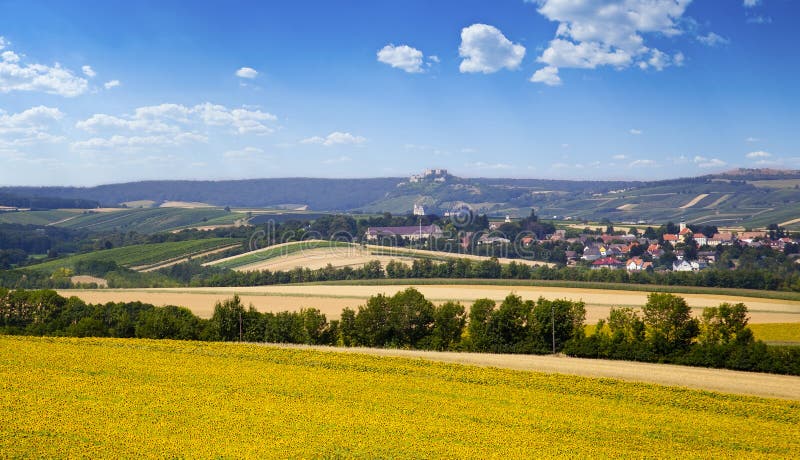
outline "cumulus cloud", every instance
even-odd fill
[[[691,0],[587,0],[578,2],[571,0],[527,0],[538,5],[538,12],[550,20],[559,23],[555,37],[536,60],[549,67],[592,69],[602,66],[609,66],[620,70],[635,65],[642,69],[661,70],[669,66],[683,64],[684,56],[679,53],[669,53],[645,45],[645,35],[650,34],[671,37],[682,33],[680,26],[682,16]]]
[[[422,69],[424,56],[423,52],[418,49],[405,45],[396,46],[391,44],[385,46],[377,52],[377,61],[390,65],[391,67],[401,69],[408,73],[421,73],[425,71]],[[432,56],[431,60],[438,63],[438,57]]]
[[[237,77],[249,79],[254,79],[258,76],[258,72],[254,69],[249,67],[242,67],[236,71],[235,74]]]
[[[772,157],[772,154],[769,153],[765,151],[756,151],[745,154],[746,158],[751,159],[764,159]]]
[[[0,146],[17,146],[48,142],[56,142],[63,141],[63,137],[52,134],[52,131],[63,118],[64,114],[57,108],[38,106],[13,114],[0,113]]]
[[[745,139],[745,142],[752,143],[758,142],[761,140],[758,138],[750,136]]]
[[[207,142],[210,134],[217,129],[222,129],[229,134],[240,135],[254,134],[259,135],[268,134],[274,130],[268,124],[278,119],[274,115],[257,110],[233,109],[207,102],[193,106],[186,106],[179,104],[164,104],[137,108],[133,114],[118,115],[96,114],[76,123],[75,127],[86,132],[99,135],[90,139],[73,143],[74,149],[95,149],[124,147],[133,148],[145,146],[167,146],[182,145],[194,142]]]
[[[23,63],[19,55],[9,49],[0,54],[0,93],[9,93],[13,91],[33,91],[59,95],[67,97],[74,97],[85,93],[88,89],[88,83],[86,79],[78,76],[70,70],[63,68],[58,62],[51,66],[34,63],[29,64]],[[6,48],[10,44],[0,36],[0,49]]]
[[[743,6],[747,8],[751,8],[757,6],[761,3],[761,0],[743,0]]]
[[[640,135],[644,132],[642,130],[636,129],[630,129],[629,132],[630,134],[635,135]]]
[[[548,66],[538,70],[531,76],[530,81],[532,82],[545,84],[549,86],[558,86],[562,84],[562,81],[559,75],[559,71],[557,67]]]
[[[105,83],[104,84],[104,88],[107,90],[117,87],[121,85],[121,82],[118,80],[112,80]]]
[[[305,144],[316,144],[328,147],[336,145],[352,145],[361,144],[367,141],[367,139],[361,136],[356,136],[348,132],[337,132],[339,131],[331,133],[325,137],[315,136],[301,140],[300,143]]]
[[[82,71],[87,77],[92,78],[96,76],[96,73],[91,66],[87,65],[85,65],[81,67]]]
[[[640,159],[632,161],[629,165],[629,167],[648,167],[657,166],[657,162],[653,160],[649,159]]]
[[[717,158],[709,158],[701,156],[695,156],[692,161],[700,168],[710,168],[721,167],[727,165],[726,162]]]
[[[720,35],[713,32],[709,32],[708,34],[696,37],[699,42],[707,46],[713,47],[726,45],[730,43],[730,40]]]
[[[525,56],[526,51],[524,46],[513,43],[505,37],[499,29],[490,25],[482,24],[474,24],[462,29],[461,36],[461,44],[459,48],[459,54],[463,59],[459,68],[462,73],[493,73],[505,68],[511,70],[517,69]]]
[[[618,155],[613,155],[612,158],[614,160],[624,160],[628,158],[628,156],[623,154],[616,154]]]

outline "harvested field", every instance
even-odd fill
[[[399,284],[378,286],[322,285],[292,285],[244,287],[149,289],[59,290],[60,294],[66,296],[75,295],[90,303],[103,303],[111,301],[139,301],[160,305],[176,305],[188,307],[200,317],[210,317],[213,312],[214,303],[238,293],[246,305],[251,303],[260,311],[294,311],[310,307],[318,308],[330,318],[338,318],[343,308],[363,305],[368,297],[381,293],[391,295],[412,285]],[[490,298],[499,301],[512,292],[526,299],[536,299],[540,296],[550,299],[563,298],[585,301],[587,309],[587,323],[594,323],[607,316],[611,307],[618,306],[640,307],[646,303],[647,292],[533,286],[472,285],[413,285],[432,302],[439,303],[454,300],[469,304],[480,298]],[[787,300],[737,297],[711,294],[678,294],[684,297],[698,315],[704,307],[715,306],[723,302],[744,302],[750,310],[751,323],[800,323],[800,302]]]
[[[454,254],[445,252],[372,245],[361,245],[339,242],[332,242],[320,240],[308,240],[300,242],[293,242],[278,244],[242,254],[210,262],[204,265],[215,265],[242,271],[271,270],[288,270],[298,267],[314,269],[324,267],[329,263],[335,267],[354,267],[361,266],[372,260],[380,260],[383,265],[392,260],[397,260],[410,263],[415,259],[445,260],[455,258],[474,260],[487,260],[488,257],[465,254]],[[518,259],[512,259],[499,257],[498,261],[504,265],[513,262],[534,266],[553,266],[551,263]]]
[[[380,261],[383,266],[392,261],[398,261],[410,264],[416,259],[412,257],[376,255],[371,251],[356,247],[337,247],[333,248],[317,248],[283,255],[263,261],[235,268],[239,271],[251,271],[266,270],[275,271],[280,270],[287,271],[299,267],[311,269],[318,269],[323,268],[330,264],[335,268],[352,267],[361,267],[374,260]]]

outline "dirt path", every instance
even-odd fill
[[[779,224],[779,226],[783,227],[794,224],[800,222],[800,218],[796,218]]]
[[[708,196],[710,195],[708,194],[700,194],[689,202],[679,208],[682,209],[687,209],[695,205]]]
[[[508,355],[495,354],[442,352],[389,349],[350,348],[292,345],[269,345],[290,348],[301,348],[340,353],[350,353],[422,359],[440,362],[528,371],[574,375],[588,377],[616,379],[633,382],[642,382],[726,393],[781,399],[800,400],[800,377],[660,364],[576,358],[560,356]]]

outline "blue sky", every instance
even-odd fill
[[[461,176],[599,179],[653,179],[704,174],[739,167],[800,168],[800,91],[796,45],[800,6],[794,0],[589,0],[200,2],[81,2],[80,9],[66,2],[0,1],[0,185],[86,185],[146,179],[216,179],[295,176],[336,177],[404,176],[428,167],[444,167]]]

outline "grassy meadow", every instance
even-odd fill
[[[763,399],[609,380],[474,367],[417,360],[238,344],[110,339],[31,338],[0,336],[0,409],[4,415],[0,431],[0,451],[7,457],[126,457],[132,454],[144,458],[313,458],[317,457],[416,458],[629,457],[788,458],[800,456],[800,402]]]

